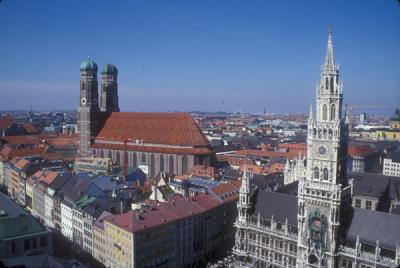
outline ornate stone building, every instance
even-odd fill
[[[151,113],[119,112],[118,91],[118,70],[113,64],[106,64],[102,70],[101,95],[99,105],[98,83],[97,79],[98,65],[93,61],[89,59],[80,64],[80,105],[77,110],[78,116],[79,137],[78,146],[80,156],[87,156],[108,157],[120,164],[129,167],[139,167],[152,177],[162,171],[180,175],[185,173],[195,165],[211,165],[214,157],[214,153],[209,142],[195,121],[188,113]]]
[[[300,159],[288,166],[285,175],[290,174],[293,183],[298,183],[297,196],[281,193],[261,191],[252,185],[251,173],[246,172],[243,178],[238,207],[239,215],[235,224],[237,229],[234,251],[236,267],[338,267],[342,268],[371,267],[397,267],[400,263],[400,215],[355,208],[351,207],[353,191],[353,181],[347,177],[346,161],[348,134],[347,125],[342,114],[342,86],[339,80],[339,69],[335,62],[332,41],[332,29],[329,28],[328,46],[325,62],[322,67],[321,78],[316,90],[316,112],[314,116],[311,108],[308,122],[307,159]]]

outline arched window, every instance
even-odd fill
[[[323,178],[324,180],[328,180],[329,178],[329,173],[327,168],[324,168],[323,171]]]
[[[110,159],[112,159],[112,153],[110,149],[108,152],[107,158],[108,157]]]
[[[155,176],[155,158],[154,154],[151,154],[150,159],[150,176],[153,177]]]
[[[314,177],[315,179],[319,179],[319,169],[320,168],[316,167],[314,169]]]
[[[164,170],[164,157],[161,153],[160,158],[160,172],[163,172]]]
[[[172,155],[170,155],[169,160],[169,170],[170,174],[174,174],[174,160]]]
[[[330,90],[333,94],[334,90],[334,78],[332,77],[330,81],[331,82],[330,85]]]
[[[328,79],[326,76],[325,83],[325,88],[327,91],[328,88],[328,83],[329,85],[328,80]]]
[[[315,136],[317,132],[315,127],[314,129],[313,127],[313,135]]]
[[[116,161],[119,165],[120,163],[120,152],[118,151],[116,151]]]
[[[96,157],[97,156],[97,152],[94,148],[93,150],[93,156]]]
[[[324,103],[322,110],[322,118],[323,120],[327,120],[327,107]]]
[[[335,118],[335,106],[333,103],[331,107],[331,113],[330,111],[331,115],[330,116],[331,120],[334,120]]]
[[[100,157],[103,158],[104,158],[104,151],[102,150],[100,150]]]
[[[182,157],[182,174],[186,174],[186,173],[188,170],[188,159],[186,155]]]
[[[130,166],[129,160],[128,151],[125,151],[124,154],[124,160],[123,160],[126,166]]]
[[[333,132],[332,129],[329,129],[328,133],[330,137],[331,135],[332,137]]]
[[[309,264],[317,264],[318,262],[318,258],[313,254],[311,254],[308,259]]]
[[[137,165],[137,156],[135,152],[133,152],[132,155],[132,163],[133,167],[136,167]]]
[[[146,164],[146,157],[145,153],[142,153],[141,159],[141,163],[144,164]]]

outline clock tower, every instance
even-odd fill
[[[311,108],[308,123],[307,148],[307,157],[305,177],[299,180],[298,216],[298,250],[297,267],[337,267],[337,249],[339,237],[339,229],[341,217],[341,210],[348,205],[351,197],[351,186],[347,184],[346,173],[346,164],[348,131],[342,115],[342,102],[343,98],[342,85],[339,79],[339,67],[335,62],[332,39],[332,28],[330,25],[329,29],[327,50],[325,61],[322,67],[319,84],[316,89],[316,112],[314,116]]]

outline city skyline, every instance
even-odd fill
[[[248,5],[234,1],[214,3],[210,2],[187,2],[183,5],[177,2],[127,3],[112,5],[105,2],[71,2],[54,5],[49,2],[34,3],[2,1],[0,5],[0,33],[7,38],[0,45],[3,63],[0,67],[0,90],[4,93],[0,105],[3,110],[28,109],[52,109],[71,110],[77,107],[78,65],[89,56],[101,67],[107,63],[114,63],[119,69],[119,83],[122,111],[158,111],[187,110],[219,111],[224,101],[224,111],[262,112],[265,108],[267,113],[307,113],[309,101],[315,92],[315,83],[318,79],[314,71],[322,65],[321,56],[325,54],[327,25],[332,24],[334,28],[333,36],[338,54],[337,63],[344,66],[343,78],[347,104],[386,105],[387,108],[366,110],[367,113],[392,114],[394,107],[400,105],[398,92],[400,80],[396,69],[399,58],[398,46],[400,39],[398,32],[399,8],[395,1],[380,2],[364,1],[354,2],[350,5],[343,2],[293,3],[293,8],[286,10],[283,4],[259,2]]]

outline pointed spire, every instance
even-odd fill
[[[326,57],[324,65],[324,69],[325,71],[334,70],[336,66],[335,65],[334,55],[333,48],[332,33],[333,29],[332,25],[329,25],[328,28],[328,41],[327,48]]]

